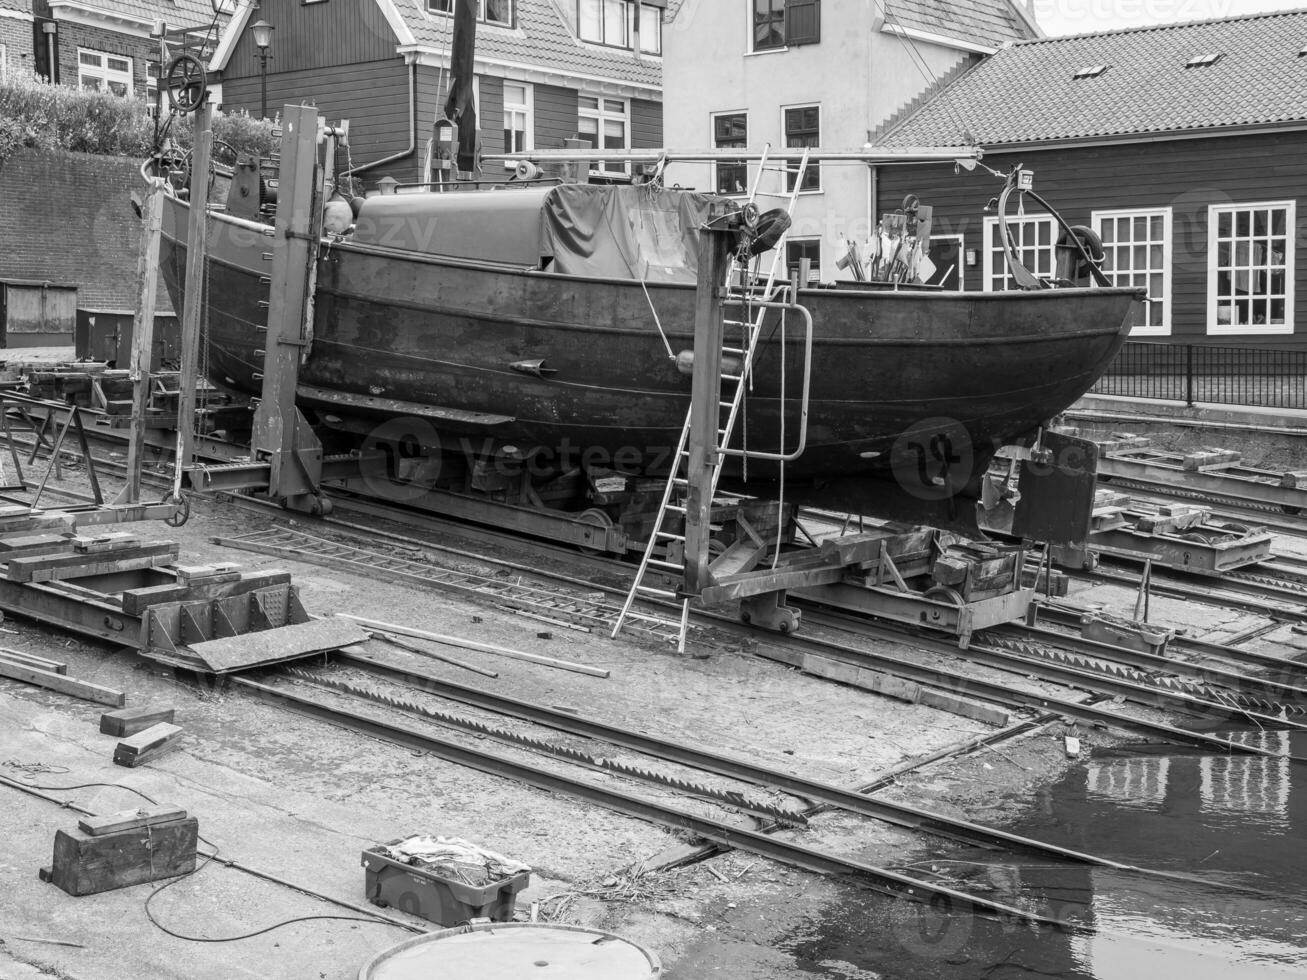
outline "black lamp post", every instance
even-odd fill
[[[260,60],[261,74],[261,118],[266,119],[268,115],[267,100],[267,64],[270,57],[269,53],[272,33],[275,27],[263,20],[259,20],[250,27],[258,53],[257,56]]]

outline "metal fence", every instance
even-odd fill
[[[1180,401],[1190,405],[1201,403],[1307,410],[1307,351],[1267,349],[1128,341],[1107,372],[1093,388],[1092,393],[1136,398]]]

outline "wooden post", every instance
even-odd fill
[[[183,474],[191,461],[198,380],[199,349],[207,268],[207,246],[209,174],[212,137],[212,106],[206,102],[195,111],[190,190],[190,202],[185,289],[181,330],[181,366],[173,495],[179,498]]]
[[[321,230],[322,194],[318,161],[319,123],[316,107],[287,105],[283,110],[280,178],[263,361],[261,398],[253,422],[252,449],[270,462],[269,494],[284,501],[316,492],[321,466],[321,446],[306,423],[301,420],[295,402],[300,363],[309,342],[308,316],[312,301],[311,284]]]
[[[137,290],[133,330],[130,376],[133,383],[133,403],[128,448],[126,482],[114,503],[129,505],[140,504],[141,470],[145,438],[146,411],[150,392],[156,297],[159,266],[158,260],[165,187],[163,178],[153,178],[144,203],[136,282]]]
[[[700,232],[698,252],[698,285],[696,298],[694,354],[686,478],[688,483],[685,520],[684,593],[697,596],[712,582],[708,568],[713,482],[721,457],[719,451],[720,433],[724,420],[721,406],[723,346],[723,314],[722,293],[735,234],[733,229],[704,227]]]

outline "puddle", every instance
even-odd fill
[[[1098,980],[1242,980],[1307,976],[1307,766],[1282,759],[1214,755],[1151,746],[1095,755],[1025,801],[1025,814],[1005,829],[1133,865],[1189,875],[1198,880],[1182,882],[969,849],[915,863],[917,871],[957,875],[959,889],[986,888],[984,895],[1094,930],[1090,935],[951,913],[946,909],[892,902],[867,892],[849,891],[844,901],[789,932],[781,945],[811,975],[849,980],[956,980],[1046,977]],[[1307,757],[1307,733],[1243,732],[1232,737],[1276,751]]]

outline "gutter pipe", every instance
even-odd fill
[[[416,59],[409,63],[409,109],[410,123],[409,146],[404,150],[369,163],[364,164],[343,172],[340,176],[351,176],[368,171],[389,163],[401,160],[413,154],[417,147],[417,131],[418,127],[416,93],[416,83],[417,63]]]

